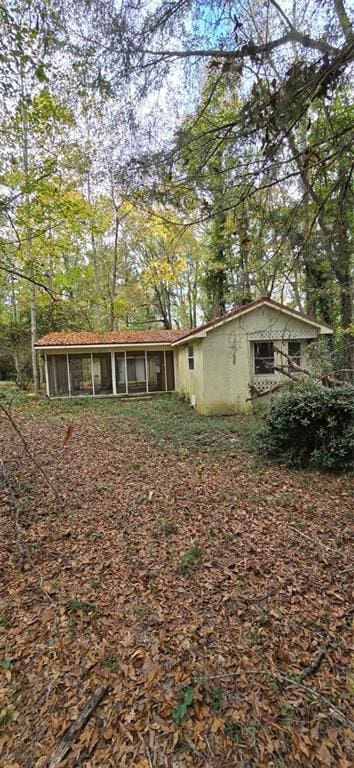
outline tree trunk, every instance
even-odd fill
[[[240,260],[241,304],[244,305],[248,303],[252,300],[249,271],[248,269],[249,259],[249,244],[250,242],[248,217],[245,205],[241,213],[240,240],[240,248],[239,246]]]
[[[31,330],[31,347],[32,365],[33,379],[34,391],[37,395],[39,388],[39,369],[38,364],[37,353],[35,348],[35,344],[37,340],[37,320],[36,305],[35,288],[34,284],[31,284],[30,289],[30,308]]]
[[[213,211],[212,260],[206,274],[205,283],[206,291],[210,306],[211,316],[207,319],[212,319],[224,314],[226,310],[227,272],[227,255],[229,243],[229,239],[225,232],[226,217],[226,213],[224,209],[224,189],[222,183],[217,180],[213,202]],[[213,159],[213,165],[215,171],[223,172],[222,156],[219,152]]]
[[[112,271],[112,286],[111,290],[110,311],[110,330],[115,330],[115,307],[116,289],[117,279],[118,257],[118,244],[119,222],[118,215],[116,211],[115,219],[114,242],[113,266]]]
[[[163,288],[160,289],[156,286],[154,287],[155,293],[161,313],[163,321],[164,328],[168,330],[171,329],[171,324],[168,312],[166,308],[164,300],[162,296],[161,291],[163,292]]]
[[[21,105],[22,117],[22,150],[23,168],[25,187],[25,193],[24,197],[25,201],[26,217],[25,229],[26,259],[30,277],[34,278],[34,265],[32,261],[32,235],[29,221],[30,213],[30,203],[28,190],[30,177],[29,170],[28,131],[27,97],[23,62],[21,60],[20,67]],[[32,365],[33,385],[35,394],[37,394],[39,389],[39,375],[37,355],[35,345],[37,338],[37,324],[36,301],[35,288],[34,283],[30,283],[30,314],[31,336],[31,351]]]
[[[348,231],[348,225],[350,213],[350,191],[345,177],[340,185],[341,193],[339,197],[340,203],[336,220],[333,227],[329,226],[326,216],[325,202],[314,189],[308,177],[307,171],[302,163],[301,158],[296,146],[294,136],[289,134],[288,141],[297,165],[304,190],[318,207],[318,224],[322,234],[324,247],[332,272],[339,287],[340,296],[341,324],[344,330],[346,345],[345,364],[353,373],[354,367],[353,336],[350,330],[353,317],[353,308],[351,291],[350,268],[351,250]],[[312,269],[316,269],[315,256],[312,260]],[[330,322],[327,318],[323,317],[326,322]],[[339,175],[342,167],[339,167]]]
[[[95,279],[96,285],[98,282],[97,259],[97,251],[95,234],[93,230],[92,226],[90,226],[90,235],[92,254],[92,259],[94,270]],[[87,179],[87,197],[90,207],[92,203],[91,183],[90,172],[88,172]]]

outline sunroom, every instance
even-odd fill
[[[130,395],[173,391],[175,387],[174,360],[171,344],[182,334],[177,331],[137,331],[106,334],[54,333],[44,337],[38,341],[36,347],[43,354],[46,389],[48,397]]]

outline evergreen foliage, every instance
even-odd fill
[[[263,426],[257,436],[258,449],[274,460],[291,467],[302,468],[310,467],[314,469],[342,471],[349,471],[353,466],[354,424],[354,390],[353,386],[328,388],[311,385],[302,385],[277,397],[272,400]]]

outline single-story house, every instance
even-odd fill
[[[177,391],[189,398],[192,405],[202,414],[226,414],[249,409],[249,386],[266,389],[283,375],[272,367],[285,365],[279,349],[288,354],[301,367],[308,365],[307,343],[334,332],[326,323],[307,317],[291,308],[265,297],[235,309],[197,328],[190,330],[146,330],[107,332],[61,332],[51,333],[38,340],[36,347],[44,355],[46,390],[49,397],[83,395],[90,396],[110,396]]]

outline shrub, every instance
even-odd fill
[[[292,467],[309,467],[327,470],[345,471],[351,469],[353,464],[354,412],[354,387],[350,386],[330,388],[320,387],[313,384],[299,387],[272,399],[264,424],[257,436],[257,444],[260,451],[279,462]]]

